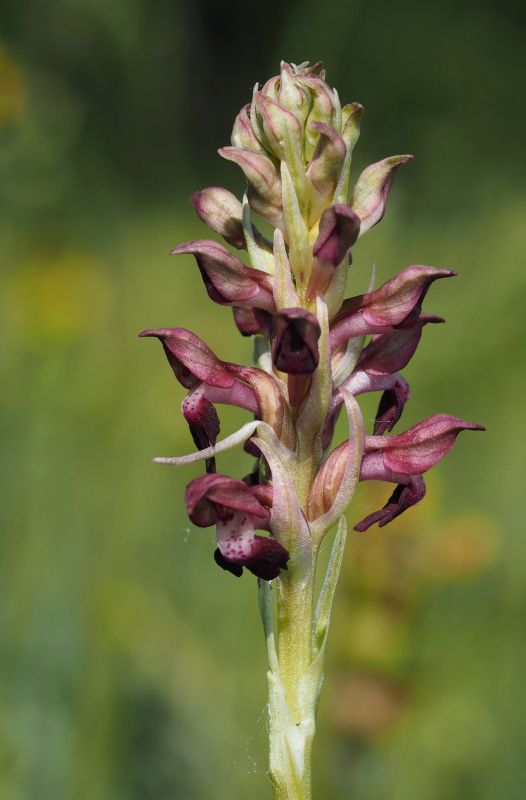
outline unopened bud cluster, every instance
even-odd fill
[[[281,73],[256,90],[235,121],[231,146],[220,149],[220,155],[241,167],[248,186],[242,201],[221,187],[206,188],[191,197],[199,217],[234,249],[247,252],[244,262],[216,240],[199,240],[176,247],[174,255],[194,255],[208,295],[216,303],[230,307],[241,335],[255,337],[255,366],[242,366],[220,360],[199,337],[182,328],[148,330],[140,335],[158,337],[178,381],[189,391],[181,407],[199,452],[188,456],[157,460],[177,464],[205,460],[207,473],[191,482],[185,493],[189,516],[197,526],[217,525],[216,563],[238,576],[245,567],[264,580],[276,578],[283,569],[315,558],[322,538],[349,506],[359,480],[380,480],[396,484],[386,505],[354,526],[360,532],[375,523],[385,525],[425,496],[423,474],[448,452],[460,430],[484,428],[445,414],[436,414],[402,433],[388,435],[399,421],[411,391],[400,372],[413,356],[426,324],[443,322],[442,318],[422,312],[422,302],[433,281],[456,273],[424,266],[410,266],[375,290],[345,299],[350,251],[357,239],[382,219],[395,173],[411,156],[393,156],[365,168],[350,192],[349,181],[352,152],[358,138],[363,109],[357,102],[341,107],[337,92],[329,87],[319,66],[281,64]],[[216,473],[216,455],[242,442],[257,461],[251,474],[241,480]],[[215,405],[227,403],[249,411],[255,419],[218,444],[220,425]],[[372,432],[366,432],[356,397],[365,392],[379,392],[380,400]],[[349,438],[332,450],[334,427],[343,406],[349,423]],[[271,241],[258,230],[252,215],[258,216],[275,229]]]

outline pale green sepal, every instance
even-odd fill
[[[242,223],[249,256],[252,267],[260,270],[269,274],[274,274],[274,257],[272,251],[261,241],[257,241],[254,236],[250,213],[250,207],[246,192],[243,199],[242,212]]]
[[[354,103],[346,106],[342,110],[342,130],[341,134],[346,146],[346,155],[337,186],[333,198],[333,203],[347,203],[347,198],[349,182],[349,177],[353,150],[359,138],[360,132],[360,125],[364,110],[360,103]]]
[[[346,287],[349,268],[348,263],[348,259],[346,256],[341,264],[333,270],[334,272],[328,287],[325,293],[325,299],[327,304],[329,321],[332,321],[340,309],[345,298]]]
[[[343,557],[347,534],[347,523],[343,514],[340,518],[324,582],[318,600],[314,618],[312,647],[315,653],[320,653],[325,651],[333,601]]]
[[[254,338],[254,362],[256,366],[271,375],[286,395],[287,389],[287,384],[276,375],[273,368],[270,344],[263,336],[257,335]]]
[[[270,523],[270,528],[275,538],[288,550],[293,562],[310,566],[310,537],[309,526],[300,507],[295,489],[287,469],[276,453],[276,450],[260,437],[252,440],[261,450],[272,472],[273,500]]]
[[[312,260],[312,254],[309,247],[309,241],[307,225],[302,215],[298,199],[287,164],[282,162],[281,167],[283,218],[287,243],[289,247],[289,261],[291,270],[300,286],[306,286],[310,275]]]
[[[268,658],[270,669],[278,675],[280,671],[275,641],[273,619],[273,591],[272,584],[268,581],[258,579],[258,599],[260,615],[262,620],[264,631]]]
[[[279,229],[276,229],[274,235],[274,254],[275,266],[274,289],[274,298],[277,309],[298,307],[301,305],[299,297],[293,285],[290,267],[285,245],[283,234]]]
[[[339,388],[345,403],[349,425],[349,442],[346,465],[342,480],[331,508],[327,512],[310,524],[312,539],[314,544],[319,543],[325,534],[346,510],[351,502],[359,482],[361,462],[364,450],[365,436],[363,420],[360,409],[353,395],[345,389]]]
[[[333,371],[333,383],[335,387],[340,386],[344,380],[348,378],[355,368],[365,343],[366,337],[362,336],[360,337],[354,337],[349,340],[346,350]]]
[[[260,422],[256,432],[258,436],[273,452],[283,465],[286,470],[295,466],[296,458],[295,453],[286,446],[278,437],[275,431],[269,424]],[[257,443],[260,441],[255,438],[252,440]]]
[[[333,88],[334,105],[333,120],[333,126],[339,133],[342,129],[342,109],[341,104],[337,90]]]
[[[271,150],[270,144],[262,128],[259,123],[256,105],[256,96],[259,91],[259,83],[255,83],[253,90],[253,93],[251,102],[250,121],[254,135],[263,146],[269,156],[270,156]]]
[[[313,374],[310,392],[298,418],[296,426],[300,448],[300,457],[320,459],[321,455],[321,448],[320,433],[331,403],[332,391],[328,313],[324,297],[318,292],[317,299],[317,318],[321,328],[321,334],[318,342],[319,358],[319,365]],[[314,446],[319,452],[313,451]]]

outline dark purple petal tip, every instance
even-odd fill
[[[407,484],[398,484],[385,506],[380,510],[372,513],[354,527],[354,531],[363,532],[373,525],[377,523],[379,527],[383,527],[400,515],[406,510],[421,501],[425,495],[426,489],[424,481],[421,475],[411,476],[411,478]]]
[[[342,262],[348,250],[357,240],[360,229],[360,219],[349,207],[343,204],[335,204],[325,209],[320,220],[318,237],[313,248],[313,255],[325,263],[336,266]]]
[[[314,314],[302,308],[281,309],[274,317],[275,340],[273,350],[273,362],[277,369],[290,375],[305,375],[314,372],[319,362],[318,340],[321,334],[321,329],[318,321]]]

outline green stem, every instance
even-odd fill
[[[310,800],[312,796],[311,789],[311,756],[315,725],[315,710],[317,698],[317,687],[313,683],[311,675],[314,578],[310,570],[306,576],[293,569],[278,581],[278,634],[279,674],[269,673],[270,743],[270,775],[274,788],[274,800]]]
[[[314,570],[297,564],[277,579],[278,603],[277,650],[274,634],[272,599],[273,588],[264,581],[259,581],[261,613],[265,631],[270,668],[268,673],[269,695],[269,733],[270,743],[269,772],[274,790],[274,800],[311,800],[311,764],[312,746],[315,730],[315,714],[323,676],[327,634],[332,603],[340,568],[346,536],[345,520],[342,516],[340,522],[327,572],[316,609],[314,609]]]

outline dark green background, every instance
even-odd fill
[[[135,337],[145,327],[190,327],[225,359],[248,363],[250,344],[236,335],[229,310],[210,303],[191,258],[169,259],[167,252],[184,241],[207,236],[187,199],[193,190],[218,184],[240,193],[243,183],[235,168],[214,153],[228,142],[234,115],[250,97],[252,85],[277,73],[280,61],[322,60],[344,103],[360,100],[366,110],[352,176],[369,163],[397,153],[414,153],[415,161],[399,172],[385,219],[355,246],[352,294],[366,289],[373,260],[379,283],[415,262],[459,271],[459,278],[432,286],[425,310],[446,316],[448,324],[428,330],[406,374],[414,392],[403,421],[407,425],[442,411],[488,426],[487,434],[462,434],[453,452],[430,474],[428,499],[394,526],[352,540],[337,600],[315,760],[316,797],[349,800],[523,800],[526,782],[526,542],[523,529],[524,277],[526,247],[524,138],[526,79],[524,60],[525,6],[518,2],[353,2],[225,3],[158,0],[4,0],[0,13],[0,154],[2,474],[0,796],[4,800],[214,800],[270,797],[265,771],[265,658],[252,576],[236,580],[213,564],[213,531],[192,528],[182,502],[185,486],[201,467],[179,469],[151,464],[152,456],[186,453],[193,445],[178,410],[184,391],[174,380],[158,345]],[[390,487],[363,487],[350,524],[384,502]],[[219,468],[239,478],[250,470],[250,459],[239,451],[224,457]],[[222,408],[223,431],[233,431],[247,414]],[[360,701],[377,726],[355,720]]]

